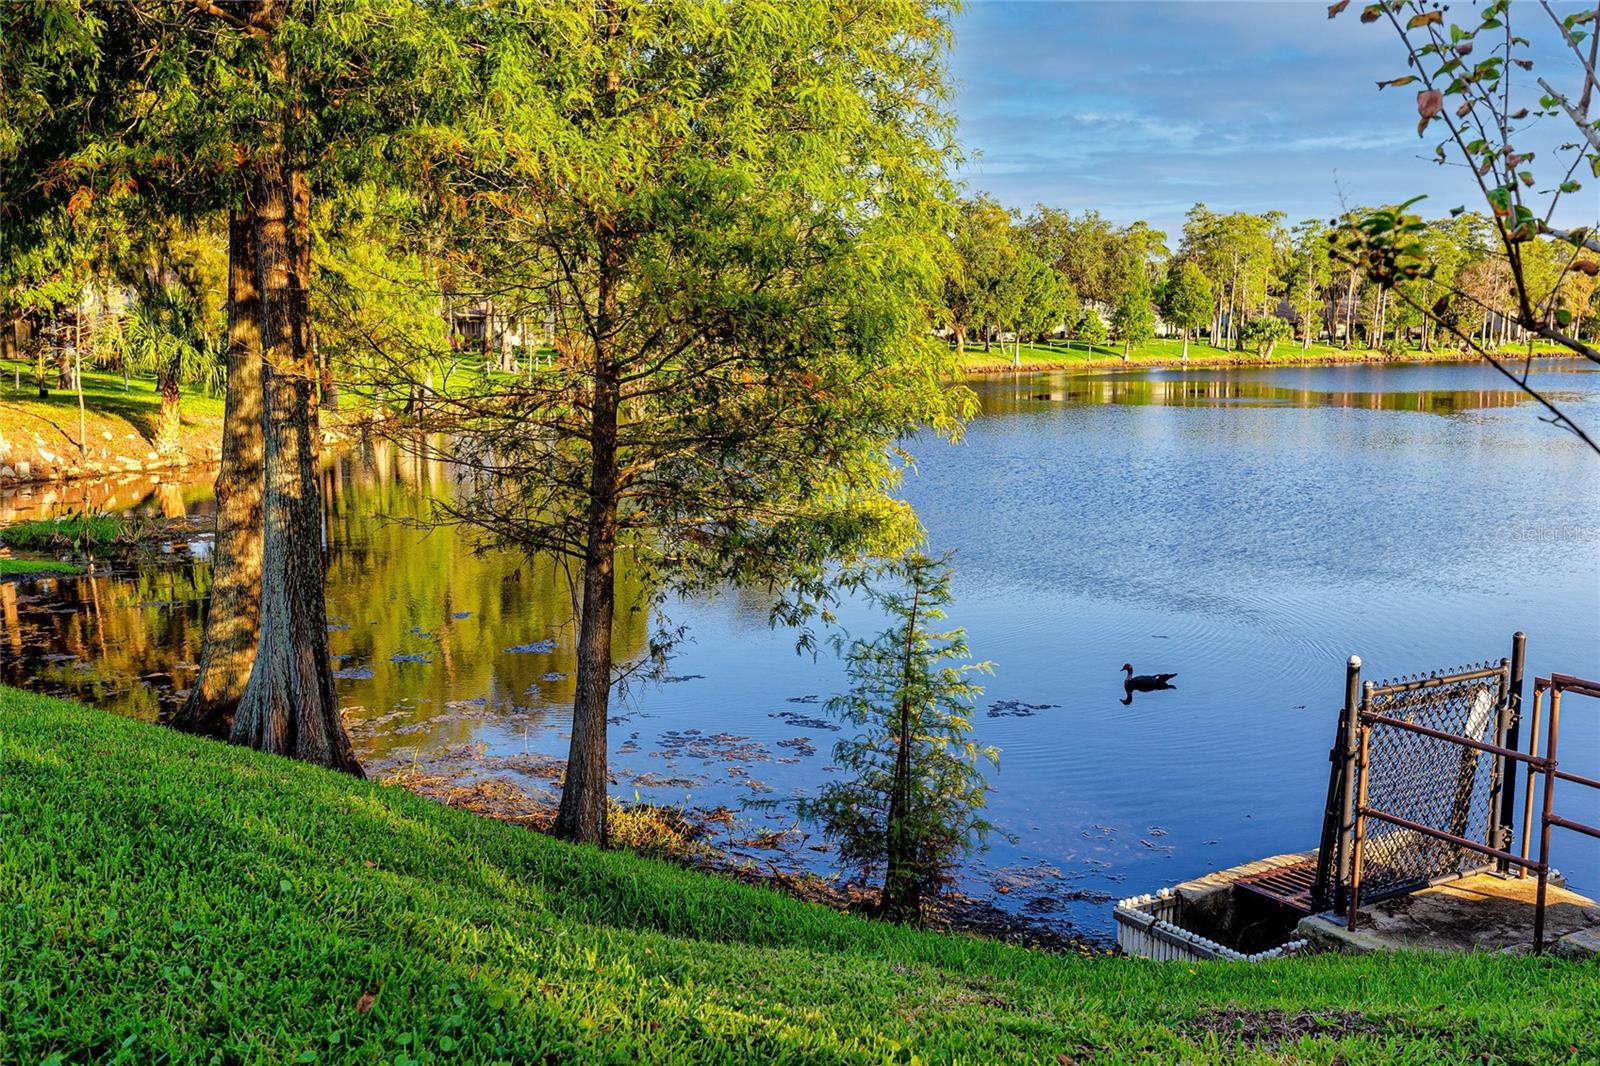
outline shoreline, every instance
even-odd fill
[[[163,478],[192,471],[215,471],[221,456],[221,418],[186,419],[184,440],[179,452],[165,456],[149,449],[144,439],[114,455],[105,446],[99,459],[76,458],[53,451],[36,431],[22,436],[0,437],[0,489],[12,490],[71,485],[111,478],[147,475]],[[976,362],[958,368],[950,380],[1050,372],[1125,373],[1174,370],[1265,369],[1346,365],[1399,365],[1462,364],[1482,362],[1482,356],[1458,350],[1388,354],[1372,350],[1282,354],[1266,361],[1243,352],[1222,352],[1207,345],[1192,345],[1191,359],[1135,357],[1127,362],[1116,356],[1082,359],[1066,348],[1063,359],[1030,359],[1017,366],[1008,361]],[[320,428],[324,446],[347,442],[355,425],[368,421],[370,412],[333,412]],[[1506,360],[1576,358],[1570,351],[1546,348],[1533,352],[1497,352]],[[103,441],[110,442],[112,433],[102,432]],[[65,432],[60,425],[50,423],[57,432]]]
[[[1285,357],[1280,355],[1266,361],[1246,353],[1192,354],[1187,364],[1180,359],[1134,359],[1126,362],[1117,357],[1096,358],[1088,360],[1029,360],[1017,366],[1009,362],[979,363],[961,367],[960,374],[965,377],[977,377],[1063,371],[1126,371],[1188,369],[1266,369],[1344,365],[1402,365],[1461,364],[1483,362],[1483,356],[1457,350],[1430,352],[1417,351],[1391,355],[1369,350]],[[1505,359],[1545,359],[1578,358],[1574,353],[1553,349],[1544,349],[1531,353],[1495,353]],[[1207,346],[1204,351],[1217,352]]]

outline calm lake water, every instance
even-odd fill
[[[931,550],[957,550],[955,624],[966,627],[976,656],[997,666],[974,717],[981,739],[1003,749],[990,816],[1012,836],[966,866],[964,886],[1008,907],[1100,935],[1111,927],[1107,901],[1253,858],[1315,845],[1345,658],[1360,653],[1370,679],[1508,655],[1513,630],[1528,632],[1528,672],[1600,675],[1600,463],[1485,366],[1429,365],[999,377],[975,382],[984,409],[960,445],[924,440],[903,490],[926,525]],[[565,756],[573,671],[567,585],[548,562],[473,553],[453,530],[422,531],[392,519],[426,516],[432,496],[451,492],[450,472],[374,445],[345,453],[327,470],[330,643],[358,750],[377,774],[442,764],[537,791],[550,788],[548,756]],[[828,779],[833,732],[820,704],[841,685],[837,659],[795,655],[793,633],[769,630],[761,598],[733,595],[666,606],[690,634],[666,682],[633,686],[618,703],[611,732],[617,796],[705,807],[780,800],[741,816],[754,826],[791,824],[780,803]],[[193,677],[208,570],[203,561],[79,579],[0,586],[0,679],[153,719]],[[1544,362],[1532,380],[1589,428],[1600,427],[1600,373],[1587,364]],[[1562,764],[1600,776],[1600,704],[1572,697],[1563,716]],[[207,488],[137,484],[86,489],[97,502],[205,512]],[[1600,845],[1558,830],[1552,856],[1577,889],[1600,891]],[[1177,689],[1122,699],[1121,662],[1142,672],[1175,671]],[[1600,798],[1566,785],[1557,806],[1581,820],[1600,821]],[[618,626],[618,655],[638,655],[647,631],[638,614]],[[830,859],[795,834],[791,854],[826,869]],[[842,616],[851,633],[870,634],[876,620],[857,607]],[[8,501],[14,513],[45,504],[43,497]]]

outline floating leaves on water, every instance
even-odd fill
[[[811,694],[788,698],[786,702],[801,704],[815,704],[820,703],[821,699],[820,695]]]
[[[649,772],[642,772],[632,776],[632,785],[637,788],[656,788],[689,789],[705,782],[701,780],[678,776],[664,776]]]
[[[567,675],[565,673],[556,671],[550,671],[539,675],[539,680],[547,682],[558,682],[566,679]]]
[[[699,679],[703,679],[705,675],[695,674],[665,676],[659,679],[662,684],[679,683]]]
[[[331,633],[350,630],[352,626],[348,623],[327,623],[326,630]]]
[[[509,654],[549,654],[555,651],[559,645],[552,639],[547,639],[526,644],[511,646],[504,650]]]
[[[366,680],[374,678],[375,674],[370,667],[351,667],[334,671],[332,676],[336,679],[343,680]]]
[[[789,711],[771,712],[768,717],[776,718],[795,728],[831,731],[839,731],[840,725],[826,720]]]
[[[458,620],[470,617],[473,612],[469,611],[460,611],[451,613],[450,618]]]
[[[798,755],[804,757],[817,755],[817,749],[809,737],[802,736],[776,741],[778,747],[791,749]]]
[[[766,747],[746,736],[720,732],[708,735],[696,728],[682,731],[670,730],[659,735],[660,752],[651,752],[652,756],[671,757],[679,755],[703,760],[708,764],[714,761],[733,761],[760,762],[771,761],[771,755]]]
[[[1060,705],[1046,703],[1032,704],[1017,700],[1002,700],[991,703],[987,711],[987,717],[992,719],[1006,717],[1026,718],[1032,716],[1039,711],[1056,708]]]
[[[419,626],[413,625],[408,630],[411,634],[421,639],[431,641],[436,639],[436,634],[424,630]]]
[[[390,661],[394,663],[414,663],[431,664],[431,655],[424,653],[416,653],[414,654],[396,654],[391,657]]]

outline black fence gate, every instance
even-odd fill
[[[1355,882],[1365,903],[1408,893],[1437,881],[1504,864],[1467,844],[1484,845],[1500,853],[1510,848],[1513,780],[1504,757],[1488,749],[1514,748],[1522,682],[1522,638],[1516,635],[1512,658],[1423,675],[1361,684],[1359,658],[1352,657],[1347,677],[1346,702],[1337,732],[1311,902],[1312,911],[1346,909]],[[1357,810],[1383,811],[1383,817],[1364,820],[1358,869],[1353,841]]]

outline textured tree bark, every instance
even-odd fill
[[[177,728],[226,738],[237,705],[249,679],[260,634],[260,588],[262,573],[263,452],[264,448],[261,305],[257,283],[255,220],[247,197],[245,209],[231,213],[229,232],[229,342],[224,418],[220,465],[216,482],[217,520],[212,579],[198,679],[173,723]]]
[[[177,366],[170,365],[162,369],[159,383],[160,401],[155,442],[155,450],[162,455],[169,455],[178,450],[181,430],[180,389]]]
[[[576,688],[569,755],[554,832],[562,838],[604,845],[606,841],[607,773],[607,728],[612,662],[612,630],[615,606],[614,563],[617,527],[617,424],[620,383],[604,338],[609,320],[609,298],[603,285],[599,333],[602,340],[595,345],[595,386],[590,438],[592,454],[583,596],[577,652]]]
[[[327,649],[322,548],[322,502],[317,480],[316,369],[309,348],[309,318],[303,266],[309,255],[303,240],[296,242],[291,197],[303,211],[310,204],[304,176],[274,161],[263,168],[259,191],[257,244],[264,320],[265,381],[264,522],[260,634],[252,670],[230,732],[232,742],[364,776],[339,717]]]

